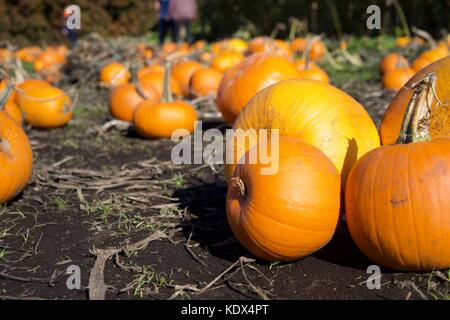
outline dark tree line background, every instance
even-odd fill
[[[319,33],[323,32],[332,37],[342,33],[376,35],[380,32],[385,33],[398,33],[401,25],[399,16],[391,0],[366,1],[348,0],[199,0],[200,18],[195,27],[197,37],[216,39],[226,37],[238,31],[243,35],[252,35],[270,34],[277,24],[284,23],[287,27],[279,32],[278,37],[286,37],[289,32],[289,18],[295,17],[303,21],[309,32]],[[67,4],[77,4],[81,7],[82,34],[97,32],[104,35],[142,35],[157,28],[157,18],[153,10],[153,0],[75,0],[71,1],[57,0],[0,0],[0,40],[13,40],[19,43],[42,41],[61,41],[62,11]],[[398,0],[405,13],[409,24],[430,31],[437,37],[442,29],[449,29],[450,0]],[[373,32],[366,28],[366,8],[372,4],[380,5],[382,12],[382,30]]]

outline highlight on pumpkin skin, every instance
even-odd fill
[[[246,130],[252,128],[257,130],[262,128],[279,129],[281,135],[296,137],[316,147],[326,154],[335,165],[342,177],[342,182],[344,186],[349,171],[359,158],[369,151],[380,146],[380,139],[375,125],[363,106],[343,91],[326,83],[318,81],[301,79],[294,79],[279,82],[259,92],[244,108],[234,123],[233,128]],[[227,180],[232,176],[235,166],[227,165],[225,169]],[[256,142],[252,142],[245,151],[252,147]],[[242,153],[237,157],[243,157]]]
[[[337,226],[340,214],[340,178],[336,169],[329,159],[318,149],[295,138],[287,137],[280,137],[279,144],[279,171],[274,175],[262,175],[260,169],[261,164],[238,164],[231,178],[227,195],[227,218],[234,235],[243,246],[257,257],[269,261],[289,261],[303,258],[315,252],[327,244],[331,239]],[[327,189],[327,193],[321,193],[318,197],[317,190]]]
[[[346,217],[348,228],[353,239],[363,253],[377,263],[396,270],[423,272],[450,268],[450,220],[447,215],[450,210],[450,200],[448,192],[450,186],[448,176],[445,172],[450,172],[450,141],[449,137],[433,139],[429,129],[433,111],[432,105],[435,98],[436,74],[430,73],[412,88],[413,92],[403,115],[403,120],[396,144],[377,148],[361,158],[352,170],[347,183],[346,196]]]

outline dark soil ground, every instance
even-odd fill
[[[28,130],[34,151],[35,163],[33,177],[28,187],[11,203],[0,208],[0,299],[89,299],[89,285],[92,295],[102,291],[98,275],[102,274],[101,258],[108,258],[104,266],[104,281],[107,286],[106,299],[388,299],[450,299],[449,272],[445,271],[422,274],[396,272],[382,268],[381,289],[369,290],[366,284],[368,277],[367,268],[374,263],[365,258],[354,245],[343,223],[333,239],[325,248],[305,259],[291,263],[268,263],[256,260],[235,240],[227,224],[225,212],[226,189],[221,166],[176,166],[170,160],[170,153],[174,143],[170,141],[140,139],[132,130],[106,129],[103,125],[111,120],[107,112],[107,93],[93,85],[83,86],[74,119],[67,127],[48,131]],[[378,125],[391,94],[380,90],[378,84],[350,80],[343,88],[362,103]],[[81,289],[69,289],[67,268],[74,265],[80,267]],[[223,122],[219,119],[208,124],[223,128]]]

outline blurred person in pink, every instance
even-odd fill
[[[169,14],[171,18],[174,22],[177,36],[177,41],[179,37],[180,29],[183,26],[186,30],[186,41],[192,44],[192,24],[198,17],[198,8],[196,0],[170,0],[169,9]]]

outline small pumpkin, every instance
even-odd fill
[[[133,118],[135,109],[138,104],[145,100],[156,103],[160,100],[160,94],[154,89],[152,85],[148,85],[144,87],[138,84],[123,84],[117,86],[112,89],[110,96],[109,103],[109,107],[111,115],[115,118],[124,121],[133,122]]]
[[[304,50],[303,58],[295,62],[296,65],[299,71],[299,78],[303,79],[307,79],[321,81],[328,83],[331,81],[326,71],[321,68],[317,65],[310,61],[310,52],[313,42],[308,42],[307,46]]]
[[[146,87],[150,85],[154,87],[160,96],[164,95],[163,94],[164,80],[165,71],[155,71],[147,74],[138,79],[139,84],[143,87]],[[177,96],[181,96],[181,90],[180,85],[173,76],[170,76],[170,88],[171,92]]]
[[[15,57],[24,62],[31,63],[33,63],[39,56],[42,52],[41,48],[40,48],[36,46],[30,46],[32,47],[27,47],[20,49],[15,52]]]
[[[399,68],[403,66],[407,66],[409,65],[408,61],[403,55],[396,53],[390,53],[384,57],[380,63],[380,72],[381,74],[385,74],[386,72],[394,70]]]
[[[223,77],[223,74],[216,70],[208,67],[203,67],[194,72],[191,79],[190,86],[190,90],[193,95],[199,97],[205,96],[213,94],[216,95],[221,81]]]
[[[298,77],[299,73],[294,63],[284,56],[260,53],[249,56],[240,63],[229,70],[224,76],[218,90],[218,107],[224,118],[229,123],[233,123],[241,111],[254,95],[263,89],[277,82],[288,79]]]
[[[448,51],[446,48],[438,47],[437,48],[431,49],[424,52],[415,59],[412,64],[412,67],[416,72],[422,69],[430,64],[443,58],[449,55]]]
[[[393,269],[408,271],[431,271],[450,267],[450,199],[447,194],[450,187],[450,139],[446,138],[432,140],[429,131],[431,106],[434,99],[433,87],[436,81],[431,74],[413,87],[414,92],[405,113],[401,132],[397,144],[385,146],[372,151],[359,160],[349,175],[346,192],[346,218],[349,231],[356,244],[365,255],[377,263]]]
[[[386,72],[383,76],[382,79],[382,87],[390,90],[397,91],[399,90],[407,83],[410,78],[414,76],[415,72],[413,69],[408,66],[403,67],[399,68]]]
[[[182,100],[173,100],[170,88],[171,76],[171,63],[166,61],[165,68],[162,101],[158,103],[146,100],[140,103],[136,108],[134,115],[134,124],[137,131],[141,136],[149,138],[171,138],[174,131],[178,129],[183,129],[188,134],[192,133],[195,128],[195,122],[197,119],[197,114],[194,107],[190,104]]]
[[[281,136],[297,137],[303,141],[316,147],[326,154],[336,167],[342,178],[343,186],[351,168],[362,155],[380,145],[379,136],[375,125],[363,106],[343,91],[324,82],[301,79],[293,79],[277,83],[259,92],[245,107],[235,122],[232,128],[245,130],[252,129],[278,129]],[[240,159],[247,150],[258,142],[253,138],[246,147],[236,147],[227,142],[227,153],[233,156],[236,161]],[[226,168],[226,177],[231,177],[236,164],[228,164]]]
[[[291,48],[292,52],[297,53],[303,53],[307,46],[308,41],[304,38],[295,38],[291,43]]]
[[[164,72],[164,68],[162,64],[159,62],[155,62],[151,64],[142,68],[138,69],[137,74],[137,78],[139,79],[151,73],[156,72]]]
[[[174,64],[172,71],[172,76],[180,86],[182,96],[188,96],[190,92],[189,89],[189,85],[192,75],[199,69],[203,67],[199,62],[192,60],[187,60]]]
[[[403,37],[398,37],[396,40],[396,45],[401,48],[405,48],[406,47],[410,44],[411,40],[411,38],[406,36],[401,36]]]
[[[31,89],[22,94],[19,106],[24,116],[25,122],[37,128],[52,128],[61,127],[67,124],[71,119],[73,115],[73,105],[71,99],[61,90],[55,87],[49,86],[44,86]]]
[[[234,66],[241,62],[245,58],[243,54],[238,52],[228,51],[222,51],[212,59],[211,66],[214,69],[218,71],[223,73],[230,69]]]
[[[128,83],[131,78],[131,74],[129,70],[121,63],[114,62],[108,64],[101,69],[100,74],[100,80],[101,84],[107,86],[112,87],[121,84]]]
[[[277,161],[278,170],[275,174],[265,175],[261,172],[265,166],[259,162],[252,164],[247,161],[237,166],[232,176],[227,195],[227,218],[230,226],[235,236],[244,247],[259,258],[270,261],[286,261],[299,259],[309,255],[326,245],[331,239],[337,226],[340,214],[340,177],[332,162],[318,149],[295,138],[287,137],[280,137],[278,142],[279,152],[271,157]],[[251,152],[257,152],[256,148],[272,149],[265,144],[258,144]],[[249,159],[249,152],[244,156]],[[327,190],[325,194],[319,190]]]
[[[21,192],[31,178],[33,158],[31,146],[28,138],[22,128],[10,117],[2,111],[2,107],[7,100],[5,92],[3,98],[0,104],[0,204],[8,202]]]
[[[403,116],[414,91],[412,88],[414,84],[419,82],[429,74],[434,72],[436,75],[436,95],[437,99],[433,100],[432,111],[432,117],[430,125],[430,130],[432,138],[436,138],[450,136],[450,115],[446,106],[450,105],[450,92],[449,88],[450,78],[450,57],[447,57],[431,64],[415,74],[401,90],[397,94],[387,109],[380,127],[380,132],[381,140],[383,145],[390,144],[395,144],[400,132],[401,125],[403,120]]]

